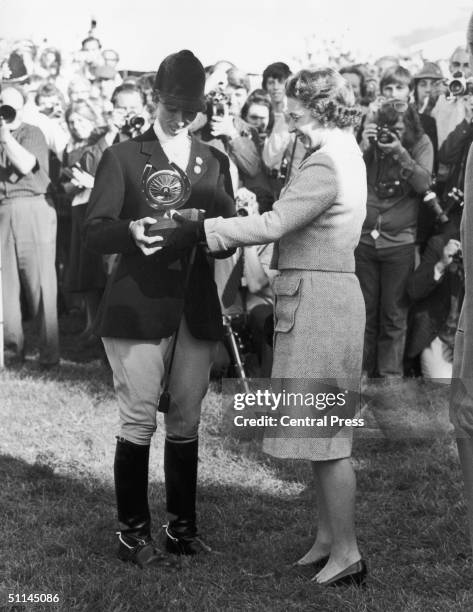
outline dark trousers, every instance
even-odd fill
[[[366,304],[366,322],[364,348],[363,368],[369,376],[403,376],[403,358],[406,338],[408,303],[406,292],[406,282],[414,268],[415,256],[415,245],[411,244],[380,249],[360,243],[355,251],[356,271]]]

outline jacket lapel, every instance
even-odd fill
[[[169,160],[163,150],[161,145],[154,132],[153,127],[144,134],[145,138],[141,144],[141,152],[145,155],[149,157],[148,161],[155,169],[170,168]]]

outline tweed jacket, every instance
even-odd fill
[[[141,178],[145,166],[149,161],[155,169],[169,168],[169,162],[152,127],[141,136],[112,146],[105,151],[98,167],[94,185],[87,210],[85,224],[85,242],[87,247],[104,254],[120,253],[119,262],[108,281],[95,326],[96,333],[101,336],[137,339],[157,339],[171,336],[178,327],[183,307],[189,329],[196,339],[219,340],[223,334],[221,311],[212,269],[203,248],[198,246],[186,296],[184,290],[188,252],[176,252],[171,249],[165,249],[146,257],[136,245],[129,232],[129,221],[149,216],[153,211],[149,206],[141,187]],[[206,216],[230,216],[234,214],[234,204],[227,156],[192,137],[189,162],[186,172],[192,184],[192,191],[185,207],[205,210]]]
[[[272,210],[260,216],[239,217],[230,220],[218,219],[208,219],[204,222],[208,246],[212,252],[241,245],[259,244],[277,242],[272,267],[282,270],[289,269],[315,270],[352,273],[355,269],[354,250],[358,243],[362,225],[365,217],[367,192],[365,167],[361,152],[352,133],[337,129],[327,130],[327,136],[322,146],[303,161],[274,205]]]

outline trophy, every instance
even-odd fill
[[[142,177],[142,190],[152,211],[151,216],[156,219],[156,223],[147,227],[146,236],[154,236],[159,235],[166,239],[179,224],[168,216],[169,212],[185,205],[191,194],[191,183],[185,172],[174,163],[170,163],[170,167],[166,169],[156,170],[149,162],[144,169]],[[189,220],[201,220],[203,213],[197,209],[187,209],[179,214]]]

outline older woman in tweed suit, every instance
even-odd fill
[[[355,271],[354,250],[358,243],[366,211],[366,169],[351,128],[358,117],[351,90],[343,78],[331,68],[313,71],[304,70],[289,79],[286,85],[290,129],[297,134],[307,148],[307,155],[271,210],[261,216],[205,220],[205,237],[210,251],[220,251],[243,245],[276,242],[274,265],[280,272],[274,283],[276,300],[273,378],[315,380],[338,379],[361,379],[365,306]],[[315,579],[320,584],[338,584],[342,582],[362,582],[367,569],[360,557],[354,530],[355,475],[350,461],[352,435],[345,429],[330,437],[301,437],[290,432],[280,435],[271,428],[271,438],[265,438],[264,449],[271,455],[283,458],[302,458],[312,461],[318,500],[319,520],[316,540],[307,554],[299,560],[298,565],[314,565]],[[197,226],[183,222],[179,239],[190,243],[204,234]]]

